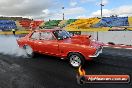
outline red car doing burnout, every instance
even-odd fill
[[[17,40],[19,47],[23,48],[25,51],[28,57],[33,57],[35,52],[48,55],[59,57],[62,59],[68,59],[70,63],[73,67],[78,67],[84,64],[86,60],[91,60],[95,57],[97,57],[101,52],[102,54],[103,44],[97,41],[93,40],[90,37],[92,36],[84,35],[79,35],[71,36],[67,31],[59,29],[55,30],[56,29],[52,29],[48,30],[37,30],[33,31],[24,37],[21,38]]]

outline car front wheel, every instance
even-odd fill
[[[69,61],[71,66],[77,68],[83,65],[84,65],[85,60],[84,59],[84,58],[81,54],[77,53],[73,53],[69,55]]]

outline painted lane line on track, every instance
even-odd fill
[[[104,45],[108,45],[110,44],[106,44]]]
[[[132,49],[132,48],[124,48],[127,49]]]
[[[120,45],[123,46],[127,46],[125,45]]]
[[[115,48],[123,48],[121,47],[112,47]]]
[[[109,46],[102,46],[105,47],[111,47]]]

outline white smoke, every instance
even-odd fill
[[[16,40],[17,37],[13,36],[0,35],[0,53],[5,54],[17,56],[22,56],[26,57],[26,54],[23,49],[19,48],[19,47]]]

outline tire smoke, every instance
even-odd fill
[[[17,56],[21,56],[26,57],[26,54],[23,49],[19,48],[19,47],[16,40],[18,37],[17,37],[10,35],[0,35],[0,53],[5,54]]]

